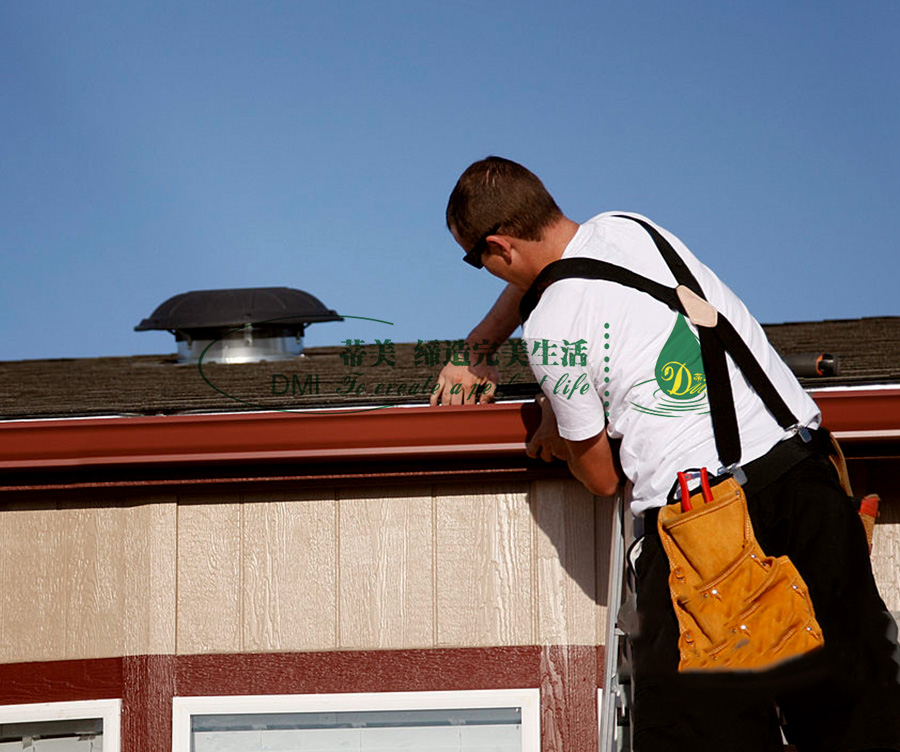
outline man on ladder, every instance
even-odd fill
[[[739,299],[675,237],[638,214],[604,213],[580,225],[565,217],[535,174],[509,160],[491,156],[470,166],[461,176],[447,203],[447,224],[469,263],[507,281],[508,286],[469,340],[502,343],[522,321],[532,369],[552,411],[528,449],[533,456],[564,458],[575,476],[594,494],[611,496],[624,478],[632,481],[631,510],[642,523],[643,535],[636,564],[639,629],[634,638],[633,748],[638,751],[782,750],[781,726],[800,751],[900,749],[900,701],[893,624],[875,587],[861,524],[828,459],[830,444],[817,408],[767,341],[762,329]],[[446,368],[439,379],[447,398],[451,382],[487,383],[496,377],[488,370]]]

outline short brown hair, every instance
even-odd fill
[[[455,229],[456,235],[465,248],[470,249],[490,228],[499,227],[495,231],[525,240],[540,240],[546,227],[563,216],[561,210],[538,177],[520,164],[501,157],[491,156],[470,165],[460,177],[449,198],[446,215],[448,229]]]

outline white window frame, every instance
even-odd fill
[[[4,724],[93,719],[102,719],[103,727],[103,752],[120,752],[121,744],[121,699],[116,699],[26,704],[16,705],[0,705],[0,723]]]
[[[597,718],[598,724],[597,729],[599,745],[605,741],[603,737],[603,724],[604,726],[603,715],[604,708],[603,701],[603,688],[597,688]]]
[[[522,752],[540,752],[540,689],[522,689],[364,693],[294,695],[215,696],[173,697],[173,729],[172,752],[190,752],[191,730],[191,717],[195,715],[216,715],[291,712],[358,712],[388,710],[441,710],[445,709],[521,707]]]

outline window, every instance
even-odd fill
[[[32,752],[120,752],[120,700],[100,700],[92,701],[0,706],[0,752],[9,752],[25,750]]]
[[[272,752],[357,750],[361,752],[391,752],[405,750],[432,750],[436,752],[539,752],[539,689],[523,690],[487,690],[456,692],[420,692],[402,693],[174,698],[173,752]]]

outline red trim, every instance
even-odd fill
[[[539,416],[534,404],[505,403],[483,407],[395,408],[357,412],[257,413],[129,418],[86,418],[45,421],[15,421],[0,423],[0,469],[32,469],[143,466],[183,466],[207,463],[318,462],[333,460],[395,460],[488,457],[523,457],[526,438]],[[900,389],[815,391],[813,395],[823,411],[823,423],[836,432],[871,432],[872,437],[900,429]]]
[[[598,705],[596,688],[603,683],[605,657],[603,648],[590,646],[550,646],[545,649],[542,656],[541,681],[541,750],[573,752],[595,752],[598,748]]]
[[[516,403],[483,407],[391,408],[363,412],[253,413],[131,418],[91,418],[44,421],[14,421],[0,424],[0,469],[199,463],[204,462],[313,461],[374,458],[385,459],[454,456],[494,456],[524,454],[526,419],[522,414],[535,408]]]
[[[859,389],[855,390],[815,391],[810,393],[822,412],[822,423],[833,432],[873,432],[873,438],[878,438],[874,434],[900,431],[900,389]]]
[[[104,659],[22,663],[0,665],[0,705],[109,699],[121,697],[123,684],[123,658],[108,658]]]
[[[165,696],[287,694],[489,689],[542,687],[544,673],[550,670],[562,674],[578,663],[580,676],[595,689],[602,686],[604,646],[513,646],[501,647],[287,653],[129,656],[118,658],[0,664],[0,705],[118,698],[130,692],[134,703],[135,689],[151,686],[163,687]]]
[[[406,650],[214,655],[197,655],[178,657],[177,692],[179,696],[278,694],[323,694],[349,692],[383,692],[523,688],[539,687],[541,683],[541,648],[534,646],[514,647]]]
[[[128,656],[123,659],[122,716],[122,752],[162,752],[171,749],[172,733],[172,698],[175,694],[176,669],[178,657],[170,655]]]
[[[97,699],[122,698],[122,752],[161,752],[171,748],[173,696],[199,696],[455,690],[525,688],[541,688],[541,749],[586,752],[597,749],[597,689],[602,682],[604,658],[603,646],[523,646],[511,647],[299,653],[129,656],[122,658],[0,665],[0,705]]]

